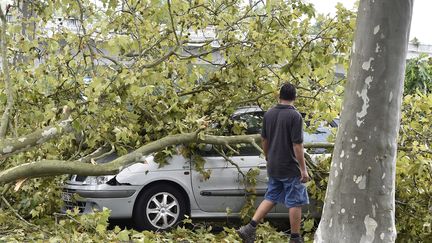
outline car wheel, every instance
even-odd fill
[[[134,215],[134,219],[137,229],[142,230],[165,230],[174,226],[183,219],[186,213],[186,201],[183,196],[179,191],[179,190],[169,185],[164,184],[153,186],[145,190],[137,200]]]

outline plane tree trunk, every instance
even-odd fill
[[[351,62],[345,93],[340,127],[337,136],[322,217],[315,238],[315,242],[394,242],[396,238],[395,217],[395,177],[397,142],[407,47],[413,4],[413,0],[361,0],[359,6],[355,37],[352,51]]]

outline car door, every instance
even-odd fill
[[[243,181],[243,177],[236,167],[230,163],[213,149],[201,154],[206,162],[204,168],[206,170],[211,170],[211,177],[206,181],[201,174],[194,169],[192,172],[192,186],[194,193],[195,199],[201,210],[208,212],[223,212],[230,211],[234,213],[240,212],[247,199],[247,194]],[[238,165],[243,174],[247,174],[250,169],[258,169],[259,173],[257,176],[256,194],[257,194],[256,206],[262,201],[267,185],[266,161],[260,157],[260,152],[250,145],[242,145],[238,150],[240,154],[229,157],[233,162]],[[251,117],[251,112],[245,112],[237,115],[232,119],[239,119],[243,118],[248,119]],[[256,133],[257,131],[248,126],[249,133]],[[261,127],[262,122],[258,122],[254,119],[253,123]],[[262,121],[262,111],[257,115]]]
[[[200,209],[207,212],[224,212],[229,211],[236,213],[241,210],[247,198],[247,194],[242,174],[238,171],[237,167],[228,162],[221,156],[207,156],[203,157],[206,162],[204,168],[206,170],[210,170],[211,174],[209,179],[205,180],[203,176],[194,168],[192,171],[192,187],[196,201]],[[257,205],[262,201],[266,188],[267,179],[266,168],[266,164],[265,160],[259,157],[259,151],[254,154],[242,154],[230,157],[231,160],[238,165],[243,174],[247,174],[248,171],[254,168],[258,168],[259,172],[257,179],[256,191],[257,197]]]

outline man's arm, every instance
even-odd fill
[[[302,182],[306,182],[309,180],[309,176],[307,170],[304,157],[304,148],[302,143],[299,144],[293,143],[293,148],[295,156],[299,163],[301,174],[301,180]]]
[[[268,148],[269,144],[268,146],[268,141],[267,139],[262,137],[262,146],[265,157],[266,161],[267,160]]]

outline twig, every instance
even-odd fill
[[[239,155],[240,154],[239,151],[236,150],[229,145],[227,143],[226,147],[235,154]]]
[[[238,42],[230,43],[226,45],[215,48],[213,48],[210,50],[203,52],[195,54],[186,49],[182,50],[184,51],[189,55],[186,55],[176,54],[180,60],[184,60],[196,58],[201,58],[201,60],[203,56],[206,56],[213,53],[228,49],[228,48],[233,47],[237,45],[244,44],[248,43],[246,42],[240,41]],[[204,43],[202,47],[207,45],[213,42],[215,40],[210,40],[208,41],[202,43]],[[192,42],[188,42],[186,43],[190,43]]]
[[[172,30],[176,40],[178,46],[179,44],[180,46],[180,42],[176,33],[176,31],[173,17],[171,9],[171,1],[169,0],[167,2],[169,13],[170,19]]]
[[[81,27],[83,31],[83,36],[87,35],[87,31],[84,25],[84,9],[80,0],[76,0],[77,3],[80,11],[80,19]],[[91,65],[94,77],[95,76],[97,76],[95,64],[95,58],[94,60],[95,55],[89,43],[90,38],[86,43],[89,50],[90,54]],[[85,60],[85,57],[84,58]]]
[[[2,192],[1,191],[1,195],[3,195],[10,189],[11,185],[12,184],[6,184]]]
[[[290,74],[297,82],[299,81],[297,77],[292,73],[291,69],[295,62],[296,62],[300,55],[308,45],[309,45],[314,41],[319,39],[322,38],[322,34],[333,26],[331,25],[336,17],[336,16],[329,21],[329,25],[323,29],[313,38],[312,38],[303,44],[300,49],[291,61],[291,62],[284,66],[283,68],[287,70]]]
[[[39,227],[35,225],[30,223],[26,220],[20,215],[18,213],[10,204],[3,195],[1,197],[3,201],[8,207],[16,216],[17,217],[27,225],[29,226],[36,227],[38,228]]]
[[[215,147],[214,146],[215,151],[221,156],[228,162],[232,165],[236,167],[239,174],[240,173],[242,176],[244,180],[246,177],[246,176],[241,170],[239,166],[231,159],[227,156],[226,155],[224,152],[219,150]]]
[[[55,213],[53,214],[55,217],[60,216],[65,216],[78,224],[83,225],[83,223],[82,223],[76,219],[74,218],[70,215],[66,213],[66,214]],[[90,226],[95,230],[96,230],[96,227],[94,226]]]
[[[253,140],[252,138],[250,143],[262,154],[264,154],[264,152],[262,148],[256,143],[254,139]]]
[[[74,156],[72,156],[72,158],[76,158],[80,153],[82,149],[83,144],[85,140],[85,135],[84,131],[81,131],[82,137],[79,143],[78,149]]]
[[[306,161],[307,166],[315,170],[319,169],[318,168],[313,162],[313,161],[310,155],[308,154],[310,153],[304,152],[304,156]]]
[[[169,30],[161,35],[161,38],[157,40],[157,41],[147,48],[140,53],[136,53],[132,52],[127,53],[123,56],[128,57],[141,57],[147,55],[148,52],[152,50],[157,46],[163,41],[166,40],[170,33]]]
[[[220,88],[226,85],[228,85],[229,84],[225,82],[217,83],[216,82],[212,84],[208,84],[201,86],[199,89],[197,86],[197,88],[190,91],[182,92],[181,92],[177,94],[179,97],[183,96],[192,95],[198,93],[209,91],[211,89],[215,89]]]
[[[271,65],[266,65],[266,68],[274,74],[278,79],[278,80],[282,80],[282,78],[269,66]]]
[[[177,106],[178,102],[179,101],[177,101],[173,103],[168,109],[163,112],[164,115],[166,115],[170,112],[171,112],[172,109]]]
[[[264,93],[250,99],[248,99],[241,101],[237,102],[236,105],[240,105],[252,102],[258,102],[259,100],[260,99],[264,97],[273,93],[274,92],[267,92],[265,93]]]
[[[175,46],[173,49],[166,53],[166,54],[155,61],[153,63],[147,64],[142,65],[141,68],[150,68],[154,67],[158,65],[169,58],[170,56],[174,55],[176,51],[180,45]]]
[[[136,11],[136,7],[135,7],[132,9],[129,4],[128,1],[125,1],[125,2],[128,7],[133,18],[133,23],[136,30],[136,38],[138,45],[140,56],[139,56],[141,59],[143,51],[141,39],[141,35],[137,24]],[[139,2],[140,1],[137,1],[137,5]],[[135,37],[135,35],[131,35],[134,37]]]

